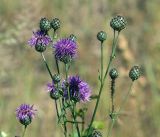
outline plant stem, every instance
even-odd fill
[[[107,137],[109,137],[113,128],[113,127],[115,123],[116,119],[112,119],[111,124],[109,127]]]
[[[78,121],[74,121],[68,120],[65,122],[72,123],[76,123],[83,124],[83,122]]]
[[[23,137],[25,136],[25,134],[27,126],[24,126],[24,130],[22,136]]]
[[[116,114],[112,119],[111,126],[109,127],[107,137],[109,137],[110,136],[114,125],[117,119],[119,114],[120,114],[120,112],[124,106],[132,90],[131,90],[133,86],[133,82],[132,82],[129,87],[129,89],[123,101],[122,102],[121,106],[120,107],[120,108]],[[113,115],[113,113],[110,114]]]
[[[53,80],[53,77],[49,67],[44,55],[42,51],[41,55],[45,64],[49,74],[52,80]]]
[[[43,63],[44,62],[48,72],[53,82],[53,76],[50,69],[48,64],[42,51],[41,55],[43,59]],[[57,114],[58,120],[59,118],[59,113],[57,105],[57,102],[55,101],[56,112]]]
[[[101,84],[103,81],[103,64],[104,66],[103,61],[103,42],[101,42]]]
[[[70,104],[70,99],[71,99],[69,91],[69,89],[68,85],[69,87],[68,82],[68,64],[65,64],[65,76],[66,74],[65,78],[66,76],[67,88],[68,96],[69,102]]]
[[[88,131],[87,136],[88,137],[89,133],[95,117],[99,103],[102,91],[104,86],[105,80],[109,70],[111,64],[113,59],[114,59],[115,55],[115,52],[118,39],[119,35],[119,31],[117,37],[115,37],[115,30],[114,32],[114,36],[112,46],[112,50],[109,62],[106,70],[105,73],[104,77],[102,78],[100,87],[98,96],[94,110],[91,120]],[[102,62],[103,60],[103,56],[101,55],[101,63],[104,63]],[[101,64],[101,71],[103,69],[102,66],[104,65]],[[101,54],[103,53],[101,50]]]
[[[81,137],[79,127],[77,122],[76,119],[75,110],[76,112],[75,107],[75,103],[73,106],[72,114],[75,124],[78,135],[78,137]]]

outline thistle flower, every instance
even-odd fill
[[[33,105],[25,104],[21,104],[16,110],[16,116],[17,118],[20,122],[22,124],[25,126],[27,126],[31,123],[33,118],[34,118],[35,114],[35,113],[37,110],[33,108]]]
[[[62,84],[64,92],[64,96],[67,100],[69,98],[68,95],[68,91],[69,89],[70,99],[75,101],[77,102],[81,101],[82,102],[86,102],[90,100],[91,92],[91,90],[89,86],[86,82],[82,81],[79,76],[70,76],[68,79],[68,83],[67,87],[65,82],[62,83]]]
[[[55,50],[54,54],[55,54],[56,59],[61,61],[67,64],[68,63],[74,58],[76,57],[77,53],[77,47],[76,43],[72,41],[72,40],[68,38],[63,38],[65,39],[61,39],[56,42],[53,47]]]
[[[55,84],[49,83],[47,85],[47,90],[50,94],[50,97],[55,100],[59,99],[60,95],[58,91],[54,85]]]
[[[47,46],[51,43],[49,42],[52,42],[51,38],[42,31],[38,30],[37,32],[33,32],[33,34],[31,38],[28,42],[28,43],[31,47],[35,47],[37,45],[42,45]]]

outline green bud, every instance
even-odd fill
[[[132,80],[133,81],[138,79],[141,75],[141,71],[139,66],[133,66],[130,71],[129,74],[129,76]]]
[[[100,31],[99,33],[98,31],[97,38],[98,40],[102,42],[106,40],[107,36],[106,32],[102,31]]]
[[[46,46],[41,44],[37,44],[36,43],[35,48],[36,51],[41,53],[45,51],[46,50]]]
[[[39,25],[39,26],[41,30],[41,31],[46,32],[48,32],[49,31],[51,27],[50,22],[47,18],[41,18]]]
[[[118,76],[119,75],[117,69],[113,68],[112,68],[109,73],[111,79],[116,79]]]
[[[117,16],[111,19],[113,20],[110,21],[110,25],[115,31],[119,31],[119,32],[125,28],[127,24],[127,23],[126,19],[122,16],[118,16],[120,15]]]
[[[59,29],[60,27],[61,22],[60,21],[58,18],[54,18],[51,22],[51,27],[55,30]]]

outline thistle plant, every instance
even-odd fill
[[[28,125],[31,124],[33,117],[34,119],[35,113],[37,110],[33,108],[33,105],[25,104],[21,104],[16,110],[16,116],[20,123],[24,126],[24,130],[22,136],[23,137],[25,136],[25,133]]]
[[[127,22],[123,16],[119,16],[119,15],[111,19],[110,25],[113,30],[113,37],[112,48],[109,60],[107,66],[104,65],[104,50],[105,42],[107,39],[107,33],[104,31],[99,31],[97,34],[97,38],[100,43],[100,66],[99,79],[100,85],[98,93],[96,96],[96,104],[94,107],[92,116],[89,123],[85,123],[85,116],[87,111],[87,107],[77,107],[78,104],[86,103],[90,101],[91,103],[92,93],[92,89],[86,81],[82,79],[79,75],[70,75],[70,69],[72,66],[72,62],[77,59],[78,46],[77,43],[77,37],[73,34],[66,36],[68,37],[59,38],[57,31],[61,26],[61,21],[57,18],[50,20],[46,18],[41,18],[37,32],[33,32],[33,36],[31,38],[27,43],[36,50],[41,56],[47,71],[50,77],[47,86],[47,90],[51,99],[54,100],[54,103],[57,116],[57,124],[61,125],[65,137],[102,137],[102,134],[99,129],[95,128],[93,123],[94,123],[99,104],[104,87],[107,78],[108,72],[111,80],[111,110],[109,114],[111,119],[111,123],[107,131],[107,137],[111,136],[111,132],[116,121],[128,98],[134,83],[140,76],[140,67],[136,66],[132,67],[129,73],[129,77],[131,78],[131,84],[128,91],[123,100],[118,111],[115,110],[114,100],[115,100],[114,96],[116,93],[116,80],[119,74],[116,68],[110,69],[113,61],[116,56],[116,50],[119,36],[122,30],[126,28]],[[35,111],[32,106],[24,105],[17,109],[17,116],[19,120],[26,128],[31,122]],[[48,46],[51,46],[53,49],[53,56],[56,66],[56,70],[51,71],[50,66],[47,61],[45,57],[45,51]],[[60,69],[59,65],[62,65],[65,72],[63,75],[63,70]],[[69,129],[68,124],[72,124],[72,129]]]

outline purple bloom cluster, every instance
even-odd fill
[[[68,78],[69,88],[70,98],[74,100],[80,101],[82,102],[86,102],[90,100],[91,92],[91,90],[89,86],[86,82],[82,81],[79,76],[71,76]],[[64,90],[64,96],[67,100],[68,99],[68,95],[67,88],[63,88]],[[66,87],[64,86],[65,84],[63,83],[63,87]]]
[[[31,38],[28,42],[28,44],[32,47],[33,47],[38,44],[43,44],[41,45],[45,46],[49,45],[50,42],[52,42],[51,38],[42,31],[38,30],[37,32],[33,32],[33,34]]]
[[[33,105],[25,104],[21,104],[16,110],[16,116],[17,118],[22,124],[26,126],[27,125],[31,123],[32,119],[33,117],[34,119],[35,113],[37,110],[33,108]]]
[[[55,53],[54,51],[56,59],[61,61],[65,63],[66,63],[76,57],[77,53],[77,47],[76,43],[72,41],[72,40],[68,38],[63,38],[65,39],[61,39],[56,42],[53,47],[55,48]]]

